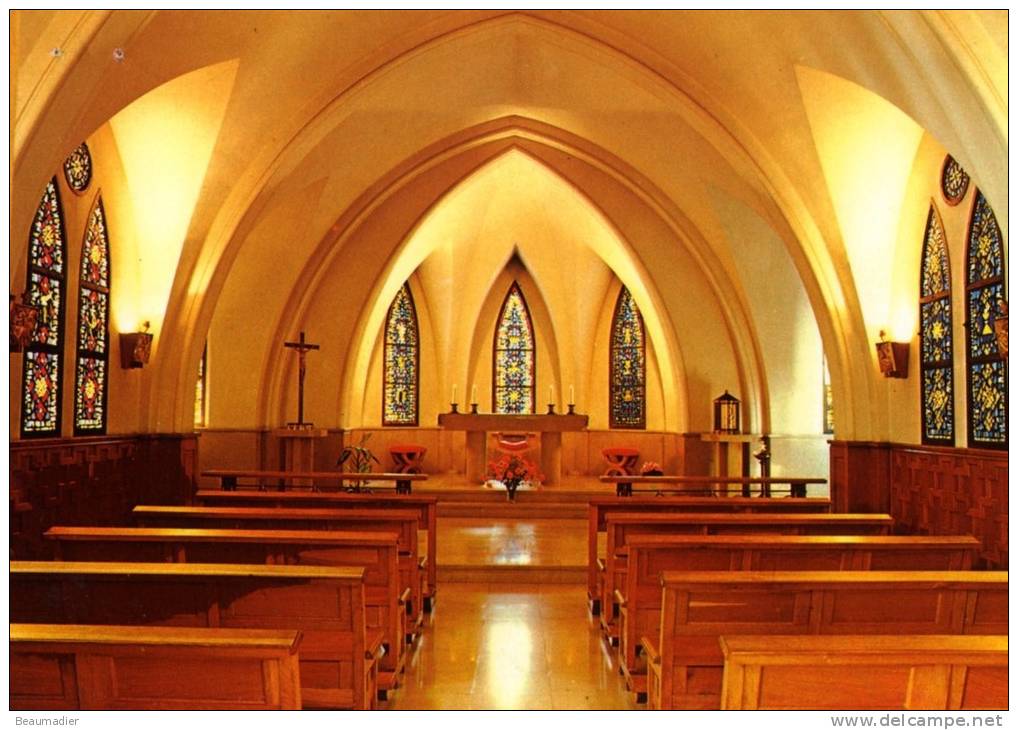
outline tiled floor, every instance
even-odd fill
[[[386,707],[395,710],[459,710],[503,709],[620,710],[639,708],[625,689],[614,658],[600,640],[596,624],[586,611],[584,585],[450,583],[439,586],[438,602],[420,639],[410,655],[403,685],[391,694]]]

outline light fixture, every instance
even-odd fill
[[[879,368],[881,373],[886,377],[893,378],[908,378],[909,343],[892,342],[887,340],[885,330],[880,330],[881,341],[875,343]]]
[[[739,422],[740,418],[740,401],[725,390],[723,394],[714,400],[714,432],[719,433],[728,433],[735,434],[740,432]]]
[[[15,295],[11,294],[9,303],[10,309],[10,319],[9,323],[10,329],[10,352],[14,353],[23,351],[31,342],[40,314],[40,308],[24,303],[24,293],[19,297],[21,301],[15,301]]]
[[[142,331],[133,333],[120,333],[120,345],[121,367],[125,369],[133,369],[142,367],[149,362],[153,337],[148,331],[150,324],[147,320],[142,327]]]

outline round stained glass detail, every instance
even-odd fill
[[[67,158],[64,163],[64,172],[67,185],[75,192],[80,193],[86,190],[91,181],[92,175],[92,162],[88,146],[83,141]]]
[[[942,192],[947,203],[952,206],[959,204],[966,194],[970,179],[968,175],[961,166],[952,156],[948,155],[945,160],[942,171],[941,184]]]

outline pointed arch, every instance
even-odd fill
[[[535,394],[536,350],[533,325],[528,306],[518,283],[514,280],[502,304],[496,324],[493,346],[493,368],[492,409],[494,413],[511,414],[534,413],[536,400]]]
[[[646,428],[646,341],[642,315],[627,287],[623,286],[617,298],[612,321],[609,352],[610,364],[609,393],[610,429],[622,428],[639,429]]]
[[[110,257],[108,231],[102,198],[100,193],[89,217],[82,249],[79,282],[74,430],[75,435],[105,434],[107,419],[109,341]]]
[[[954,407],[951,285],[950,261],[944,230],[937,207],[931,201],[923,242],[920,269],[920,376],[922,423],[922,440],[924,444],[954,445]]]
[[[22,384],[21,433],[23,438],[60,436],[61,427],[61,411],[64,308],[66,285],[66,243],[63,212],[56,180],[54,176],[46,187],[36,212],[30,233],[26,303],[39,308],[38,322],[31,342],[25,351]]]
[[[408,282],[404,283],[394,298],[386,316],[383,363],[383,399],[382,410],[384,426],[417,426],[419,419],[419,387],[420,343],[417,313]]]
[[[967,237],[966,258],[966,305],[967,311],[966,346],[967,422],[968,447],[1007,449],[1008,443],[1007,422],[1008,414],[1007,363],[998,350],[994,329],[994,323],[1000,303],[1007,301],[1004,274],[1004,250],[1001,231],[993,211],[981,192],[977,189]]]

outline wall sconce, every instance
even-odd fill
[[[994,317],[993,327],[999,354],[1006,360],[1008,357],[1008,304],[1007,300],[1001,299],[997,302],[998,306],[998,310]]]
[[[10,309],[10,316],[9,325],[10,329],[9,340],[11,353],[23,352],[31,342],[40,314],[40,308],[24,303],[24,294],[20,295],[20,301],[15,301],[15,295],[11,294],[9,303]]]
[[[908,374],[909,344],[887,341],[885,330],[880,330],[881,342],[875,343],[880,371],[885,377],[894,378],[907,378]]]
[[[740,401],[725,390],[724,394],[714,400],[714,432],[719,433],[730,433],[735,434],[740,432],[739,422],[740,418]]]
[[[130,333],[120,333],[120,345],[121,367],[125,369],[141,368],[149,362],[153,336],[148,330],[151,324],[147,321],[143,323],[142,332]]]

